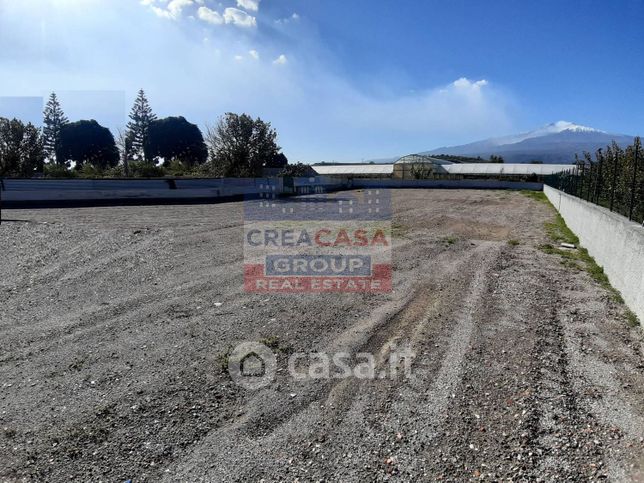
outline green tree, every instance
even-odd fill
[[[37,172],[42,172],[44,159],[45,158],[42,139],[39,129],[30,123],[24,124],[20,120],[16,119],[9,120],[4,118],[0,118],[0,175],[5,176],[12,176],[31,177]]]
[[[265,167],[270,168],[285,168],[288,164],[288,160],[286,156],[282,153],[278,153],[274,155],[272,159],[268,161],[265,165]]]
[[[63,126],[69,122],[63,111],[55,93],[52,92],[46,105],[43,114],[43,131],[42,131],[44,150],[49,161],[60,162],[57,158],[56,153],[56,147],[60,137],[60,132]]]
[[[116,166],[119,161],[119,153],[113,136],[108,128],[102,126],[94,120],[82,120],[64,125],[60,132],[60,138],[57,150],[57,159],[66,163],[74,160],[76,169],[80,170],[84,164],[88,163],[99,169],[105,169]]]
[[[317,174],[310,165],[299,162],[299,163],[285,165],[282,170],[277,176],[284,177],[303,177],[314,176]]]
[[[143,89],[140,89],[130,113],[125,136],[126,138],[126,151],[128,156],[134,156],[137,160],[145,159],[145,147],[151,123],[157,119],[156,115],[153,112]]]
[[[254,120],[249,116],[245,114],[226,113],[219,121],[214,129],[209,127],[207,137],[211,161],[215,174],[222,176],[239,177],[254,177],[261,176],[263,167],[269,166],[279,153],[280,148],[276,143],[277,134],[270,124],[258,118]]]
[[[115,137],[115,141],[117,148],[119,152],[120,159],[123,166],[123,174],[128,178],[130,174],[130,151],[131,147],[125,131],[118,129],[117,132],[117,136]]]
[[[625,151],[624,162],[622,165],[623,174],[622,179],[622,188],[621,190],[624,194],[623,199],[624,207],[623,214],[629,218],[644,222],[644,154],[640,138],[635,136],[633,144],[627,147]]]
[[[22,123],[16,119],[11,120],[4,118],[0,118],[0,175],[7,176],[16,175],[19,167],[20,159],[20,146],[22,139]]]
[[[173,159],[177,159],[187,166],[201,165],[207,161],[208,152],[202,134],[197,125],[190,123],[183,117],[170,117],[152,121],[150,124],[145,145],[145,156],[147,160],[158,160],[162,158],[166,167]]]
[[[45,154],[43,139],[40,130],[31,123],[27,123],[24,128],[21,146],[20,176],[32,176],[38,172],[43,173]]]

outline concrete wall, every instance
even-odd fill
[[[311,177],[279,178],[157,179],[0,179],[2,207],[73,205],[78,204],[99,204],[175,202],[206,202],[241,196],[295,194],[312,194],[356,188],[453,188],[488,189],[518,189],[541,190],[543,184],[493,180],[489,179],[473,180],[405,180],[383,179],[350,179],[338,177],[315,176]]]
[[[550,201],[559,212],[568,226],[579,238],[581,244],[604,270],[614,288],[620,291],[628,307],[644,322],[644,227],[606,209],[567,194],[545,185],[544,192]]]
[[[459,189],[512,189],[542,191],[543,183],[505,181],[490,179],[473,179],[451,180],[419,180],[397,179],[352,179],[352,188],[410,188]]]
[[[285,178],[231,178],[209,179],[85,179],[0,179],[1,198],[3,207],[39,206],[108,204],[131,203],[139,204],[161,202],[207,202],[235,197],[252,196],[268,196],[286,194],[307,194],[344,189],[348,180],[316,176],[317,177],[290,178],[287,183]]]

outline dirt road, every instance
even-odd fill
[[[522,480],[539,481],[586,480],[640,481],[644,464],[644,344],[641,329],[627,326],[623,307],[583,271],[575,270],[537,248],[548,241],[543,224],[555,214],[550,207],[516,192],[440,190],[394,191],[394,292],[389,294],[343,294],[253,295],[242,290],[242,203],[193,206],[129,207],[4,211],[0,234],[0,481],[296,481]],[[289,355],[301,351],[372,353],[380,367],[392,345],[409,345],[415,354],[410,377],[294,381],[286,369]],[[229,349],[242,341],[269,340],[279,359],[276,380],[266,388],[250,392],[234,384],[224,367]]]

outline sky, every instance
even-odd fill
[[[182,115],[204,129],[226,112],[246,113],[270,122],[278,133],[278,142],[291,162],[356,161],[385,158],[534,129],[548,123],[565,120],[615,133],[644,134],[644,0],[542,0],[537,2],[453,0],[0,0],[0,116],[16,116],[39,123],[43,97],[55,90],[70,121],[94,118],[114,131],[124,126],[137,90],[143,87],[157,116]]]

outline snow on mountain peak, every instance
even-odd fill
[[[580,132],[604,132],[594,128],[576,124],[571,122],[561,120],[554,123],[552,123],[545,127],[545,130],[549,133],[557,133],[565,131]]]
[[[605,132],[589,127],[580,125],[570,122],[561,120],[547,125],[532,131],[519,134],[489,139],[490,143],[497,146],[501,145],[518,143],[528,139],[536,138],[564,132],[564,131],[578,133],[589,133],[593,132],[598,133],[603,133]]]

